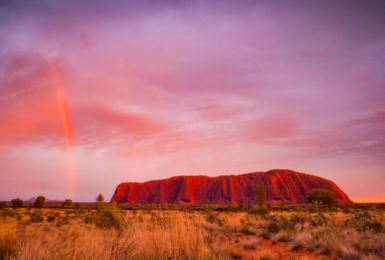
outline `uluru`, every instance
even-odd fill
[[[333,191],[339,202],[344,203],[352,202],[348,196],[335,184],[331,181],[320,177],[294,171],[290,170],[271,170],[266,172],[256,172],[238,175],[227,175],[215,177],[201,176],[178,176],[166,179],[149,181],[144,183],[128,182],[119,184],[114,194],[111,199],[111,203],[146,204],[160,204],[164,203],[175,204],[200,204],[204,203],[217,204],[255,203],[254,191],[259,181],[261,181],[265,184],[267,193],[267,202],[273,204],[281,202],[294,204],[301,203],[306,203],[306,194],[313,189],[322,188]]]

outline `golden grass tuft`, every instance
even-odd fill
[[[8,226],[4,224],[3,220],[0,219],[0,259],[9,259],[12,257],[16,256],[17,250],[18,250],[17,245],[18,239],[14,225],[12,225]]]
[[[227,249],[228,254],[230,255],[231,259],[242,259],[243,257],[243,251],[239,248],[231,247]]]
[[[261,260],[272,260],[276,259],[276,258],[275,254],[271,251],[266,249],[262,249],[264,250],[259,251],[258,255],[258,259]]]

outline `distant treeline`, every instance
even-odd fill
[[[217,211],[219,212],[234,211],[232,212],[247,211],[256,205],[250,204],[245,204],[241,203],[239,204],[116,204],[119,209],[124,210],[164,210],[187,211]],[[385,203],[346,203],[344,204],[338,204],[331,206],[323,205],[322,208],[324,212],[332,212],[345,209],[350,210],[362,210],[381,209],[385,209]],[[276,211],[299,212],[309,211],[312,212],[316,210],[315,205],[310,203],[298,204],[288,204],[278,203],[280,204],[267,205],[270,211]],[[82,208],[85,209],[96,209],[98,203],[76,202],[65,207],[68,209]],[[53,209],[62,209],[62,203],[54,202],[44,202],[44,208]],[[34,202],[24,202],[22,208],[30,208],[34,206]],[[5,202],[4,208],[12,208],[12,202]]]

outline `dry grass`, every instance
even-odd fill
[[[384,260],[385,234],[375,234],[367,232],[363,233],[359,233],[354,230],[340,227],[335,227],[332,229],[318,228],[310,231],[306,231],[299,233],[293,237],[289,244],[289,248],[294,251],[304,249],[318,253],[318,254],[329,255],[339,259],[348,260],[363,259],[367,255],[375,255]]]
[[[284,242],[286,243],[290,241],[293,236],[293,232],[281,230],[277,233],[270,236],[270,239],[273,243]]]
[[[29,224],[28,215],[21,221],[11,218],[2,219],[0,223],[0,259],[125,259],[227,259],[236,258],[239,254],[243,255],[242,250],[234,248],[227,250],[229,245],[225,245],[221,229],[217,226],[205,224],[202,216],[198,215],[192,219],[187,214],[179,212],[167,212],[148,215],[142,212],[136,216],[129,215],[125,218],[123,228],[119,229],[107,229],[99,228],[93,224],[85,224],[82,217],[72,217],[69,225],[57,225],[57,222],[42,222]]]
[[[243,257],[243,252],[240,248],[230,247],[225,251],[227,251],[231,258],[232,259],[242,259]]]
[[[356,215],[339,213],[325,216],[318,214],[278,213],[263,217],[255,217],[244,213],[224,212],[220,213],[140,210],[121,213],[119,209],[112,207],[100,212],[90,211],[85,216],[73,210],[60,210],[44,209],[41,213],[45,221],[30,222],[38,214],[32,210],[14,210],[0,211],[0,259],[10,260],[23,259],[61,259],[65,260],[86,259],[155,259],[203,259],[220,260],[245,259],[262,245],[262,237],[267,237],[274,243],[288,243],[290,250],[295,251],[304,249],[319,254],[321,260],[325,256],[346,260],[373,259],[385,259],[385,229],[378,229],[378,223],[384,223],[384,213],[380,211]],[[267,249],[257,252],[259,260],[270,260],[277,259],[276,255]],[[295,260],[295,253],[283,257],[283,253],[277,253],[279,259]],[[369,228],[358,229],[363,224]],[[313,260],[314,254],[305,258]]]
[[[249,241],[244,241],[240,243],[240,245],[243,249],[244,250],[254,251],[258,249],[257,248],[262,244],[262,241],[260,240],[253,240]]]
[[[274,253],[269,250],[265,249],[261,250],[258,254],[258,256],[259,260],[272,260],[276,259],[276,257]]]
[[[0,220],[0,259],[6,258],[4,259],[10,258],[15,256],[17,252],[17,244],[18,238],[16,235],[15,229],[15,225],[6,225],[3,220]]]

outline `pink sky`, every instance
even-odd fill
[[[0,8],[0,200],[9,200],[18,197],[25,199],[42,195],[50,199],[72,199],[76,201],[92,201],[100,192],[109,199],[120,182],[140,182],[180,175],[203,175],[214,176],[280,169],[289,169],[315,175],[332,180],[356,202],[385,202],[385,15],[385,6],[382,1],[322,1],[318,2],[294,1],[201,1],[186,3],[178,1],[52,1],[2,1]]]

